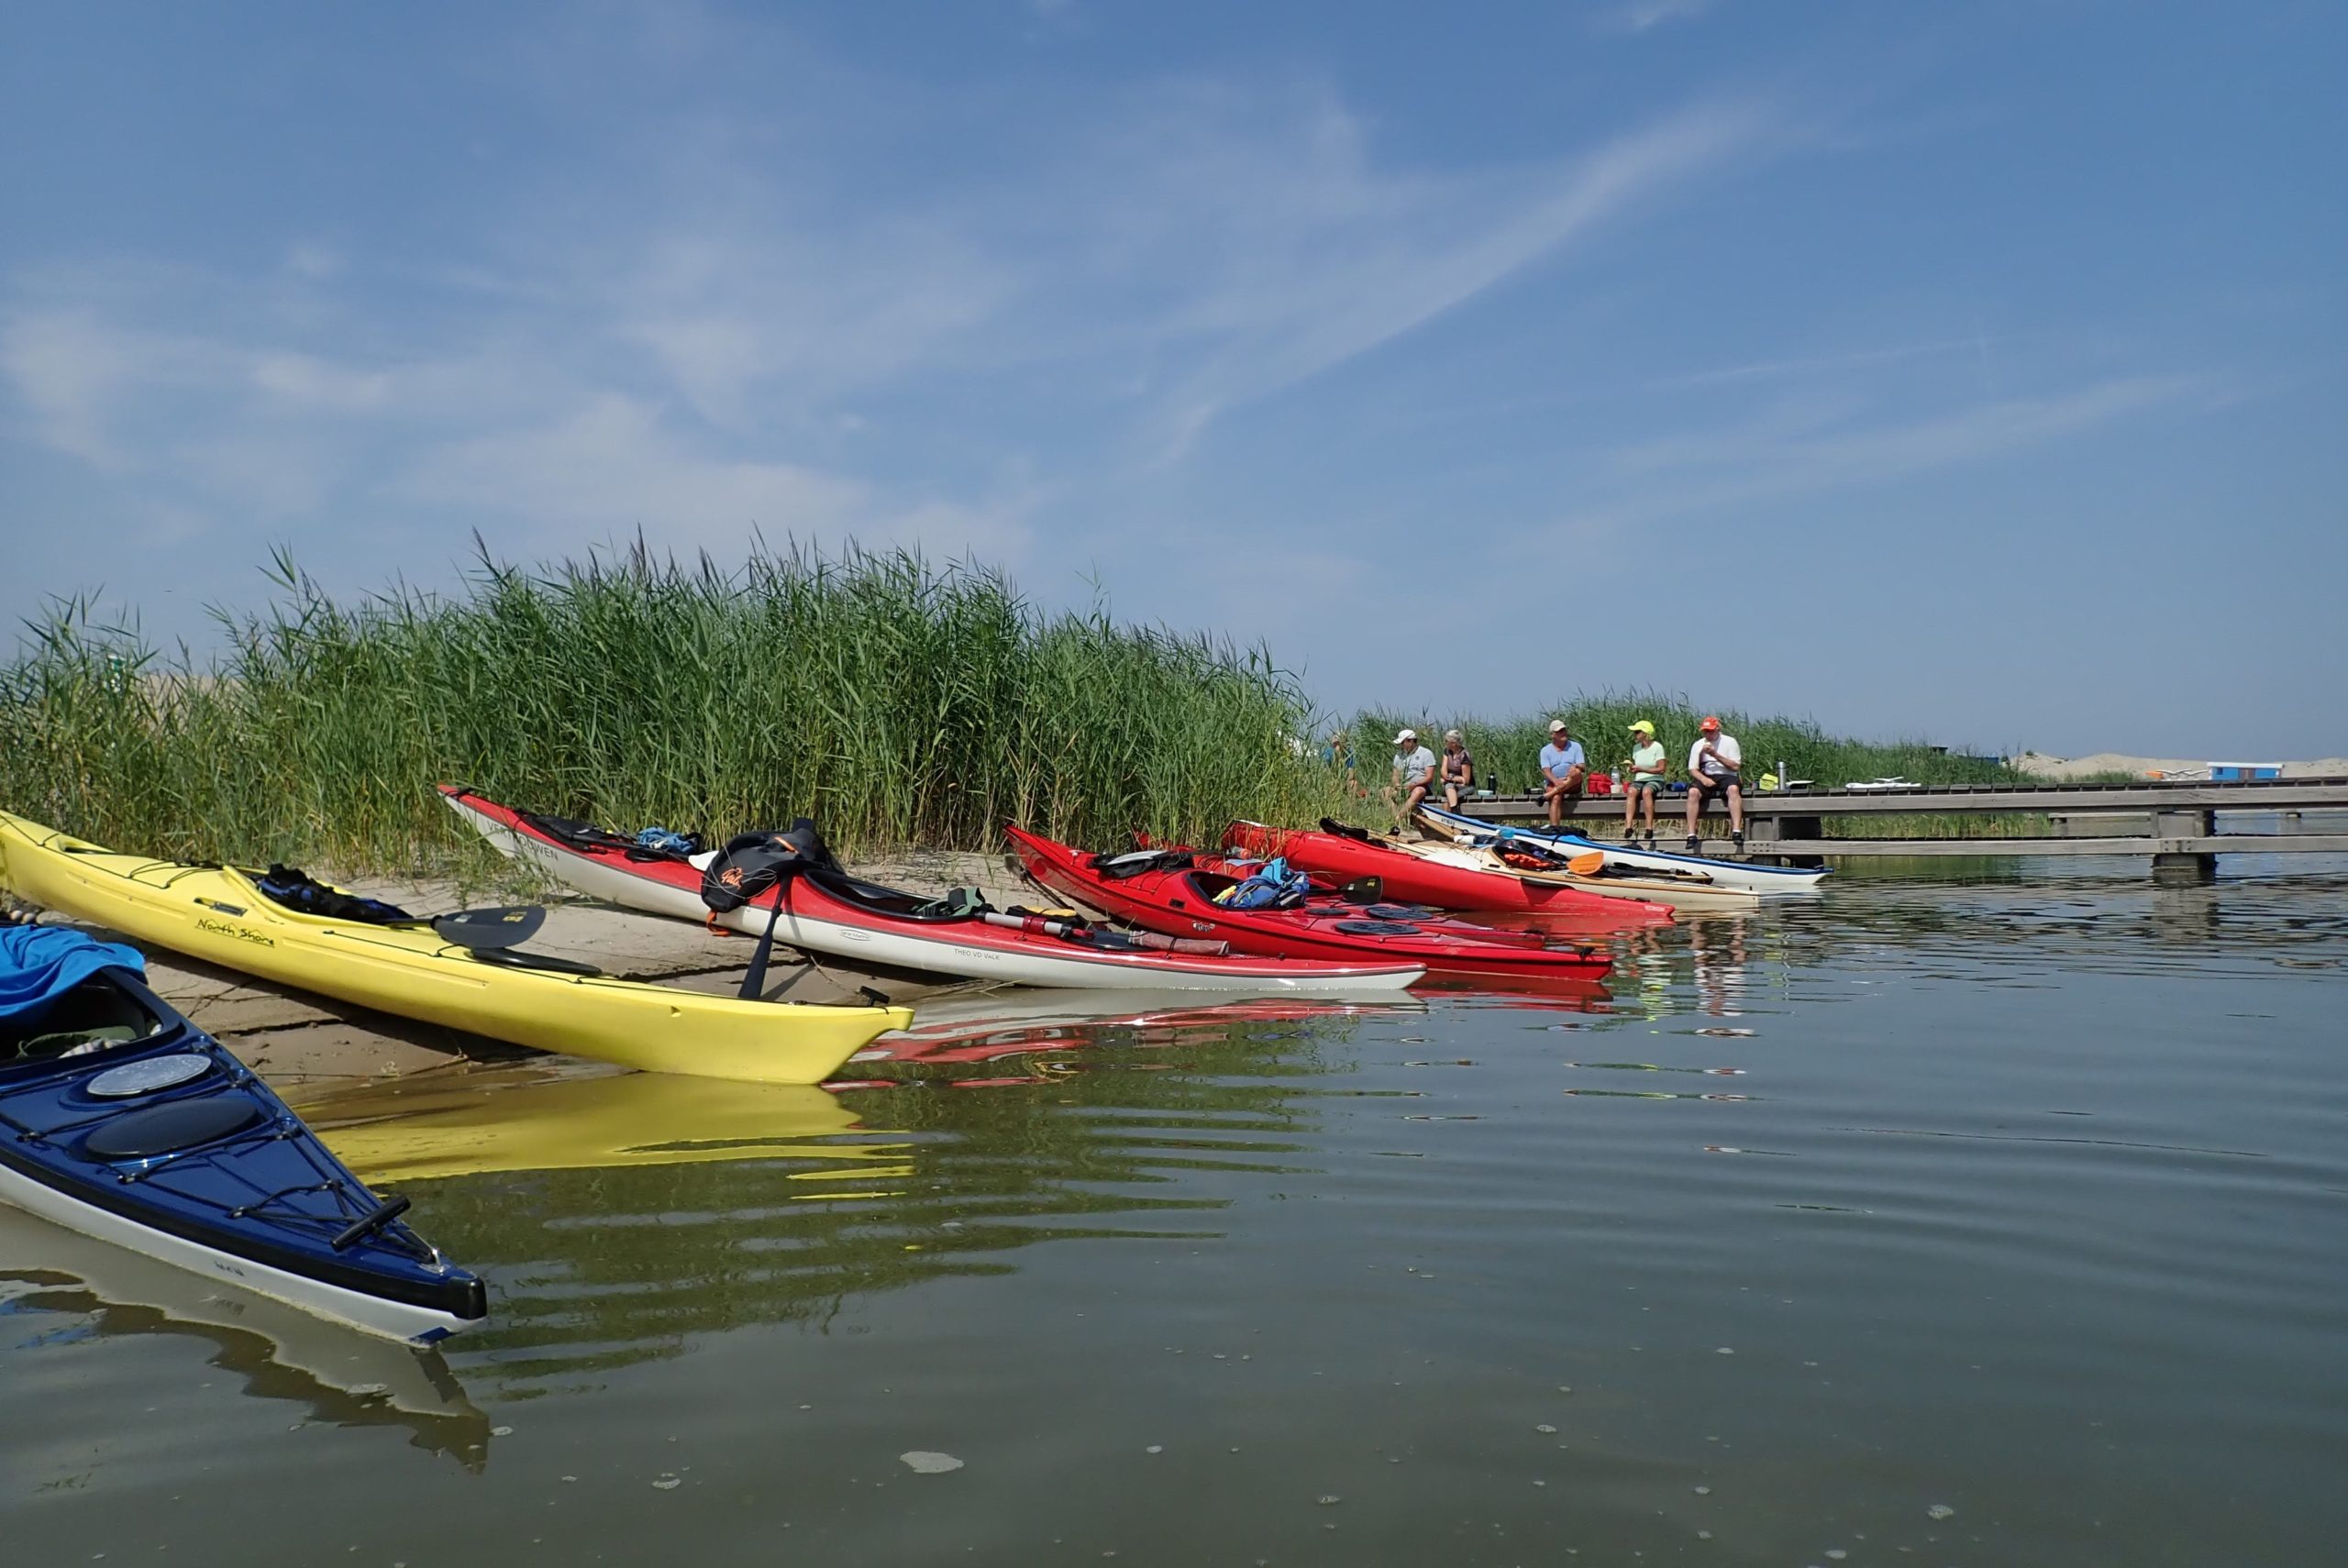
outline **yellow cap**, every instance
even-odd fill
[[[1651,737],[1656,734],[1655,725],[1649,721],[1642,719],[1632,723],[1629,727],[1630,731],[1643,733]]]

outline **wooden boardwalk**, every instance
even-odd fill
[[[2200,781],[1933,787],[1896,790],[1812,789],[1745,794],[1748,857],[1801,864],[1844,856],[2143,856],[2161,877],[2208,878],[2220,854],[2348,854],[2348,778],[2219,782]],[[2044,816],[2051,825],[2045,837],[1833,837],[1825,831],[1830,820],[1857,817],[2021,814]],[[1461,810],[1498,823],[1542,822],[1547,813],[1536,794],[1464,801]],[[1685,794],[1665,794],[1657,802],[1657,847],[1684,837]],[[1623,798],[1586,797],[1569,813],[1578,827],[1622,822]],[[1718,854],[1727,833],[1725,812],[1714,812],[1702,823],[1709,851]]]

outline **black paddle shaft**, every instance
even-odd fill
[[[771,955],[775,932],[784,900],[785,890],[779,881],[774,888],[774,903],[739,993],[740,999],[754,1000],[761,998]]]

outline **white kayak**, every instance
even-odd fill
[[[1553,845],[1569,855],[1603,854],[1603,867],[1637,876],[1763,897],[1813,893],[1829,872],[1824,868],[1780,867],[1603,843],[1576,832],[1519,827],[1512,828],[1516,840]],[[1496,838],[1501,824],[1423,804],[1419,813],[1431,828],[1452,839],[1480,843]]]
[[[721,925],[753,937],[772,926],[776,942],[862,964],[995,982],[1055,988],[1180,989],[1249,997],[1296,996],[1327,998],[1401,991],[1423,977],[1423,963],[1377,955],[1350,960],[1284,959],[1241,954],[1168,952],[1107,934],[1084,943],[969,919],[940,919],[906,912],[920,899],[848,877],[811,873],[791,879],[758,900],[714,916]],[[711,915],[701,896],[702,862],[632,859],[623,852],[558,839],[537,820],[459,787],[441,787],[450,808],[501,852],[536,867],[576,891],[626,908],[703,923]]]

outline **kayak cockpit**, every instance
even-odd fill
[[[143,1000],[143,988],[122,985],[116,977],[121,971],[103,969],[39,1003],[18,1011],[0,1015],[0,1074],[20,1063],[83,1056],[150,1041],[175,1027]]]

